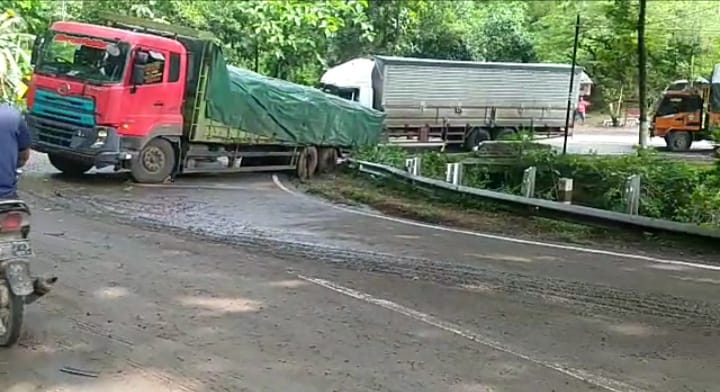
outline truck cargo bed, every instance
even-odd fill
[[[207,117],[217,123],[223,124],[229,129],[237,129],[264,139],[269,139],[281,144],[350,147],[354,147],[377,144],[383,129],[384,114],[380,112],[326,93],[316,89],[260,75],[251,71],[227,65],[221,56],[214,56],[210,68],[207,92]],[[206,140],[213,143],[218,140]]]

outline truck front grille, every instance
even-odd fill
[[[35,141],[63,147],[71,147],[72,138],[77,135],[82,135],[84,129],[94,129],[96,124],[95,119],[95,103],[91,99],[79,97],[67,97],[45,90],[36,90],[35,101],[31,110],[31,114],[34,119],[33,124]]]

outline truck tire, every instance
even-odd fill
[[[471,129],[464,142],[464,147],[467,151],[471,151],[482,142],[492,139],[490,133],[487,129],[476,127]]]
[[[676,152],[680,152],[689,150],[691,146],[692,142],[692,135],[688,132],[676,131],[672,131],[665,137],[667,147],[671,151]]]
[[[336,168],[338,155],[336,148],[320,148],[318,154],[318,172],[325,174],[333,172]]]
[[[24,297],[14,295],[7,285],[6,283],[0,283],[0,290],[4,290],[0,295],[7,296],[7,307],[3,309],[0,309],[0,316],[6,329],[5,333],[0,336],[0,347],[9,347],[14,345],[19,339],[23,321],[24,311]]]
[[[49,160],[53,167],[54,167],[66,175],[73,176],[80,176],[87,172],[94,166],[93,162],[77,159],[69,158],[66,156],[50,153],[48,156]]]
[[[310,146],[303,149],[300,154],[297,161],[297,174],[300,180],[307,180],[311,179],[314,175],[317,169],[318,165],[318,150],[314,147]]]
[[[159,183],[164,181],[172,175],[176,162],[176,155],[175,150],[172,145],[168,140],[161,138],[155,138],[146,144],[131,164],[131,175],[134,181],[140,183]]]
[[[506,140],[510,138],[517,133],[516,132],[515,130],[511,128],[501,128],[496,131],[494,140]]]

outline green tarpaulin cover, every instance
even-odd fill
[[[325,93],[317,89],[263,76],[248,70],[227,65],[219,54],[211,66],[208,87],[208,117],[229,126],[263,136],[270,137],[282,142],[303,145],[357,147],[377,144],[383,127],[384,114],[351,101]]]

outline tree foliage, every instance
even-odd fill
[[[637,98],[637,22],[638,0],[603,0],[585,1],[563,0],[532,1],[460,0],[453,1],[427,0],[249,0],[241,1],[225,0],[205,1],[183,0],[0,0],[0,12],[11,9],[24,20],[24,32],[31,34],[41,33],[54,21],[62,19],[97,22],[101,11],[128,14],[211,31],[219,38],[230,61],[262,73],[308,84],[316,83],[324,68],[358,56],[374,54],[485,61],[569,63],[571,58],[575,15],[581,13],[581,36],[577,60],[589,73],[596,84],[595,101],[613,102],[622,96],[631,99]],[[671,80],[709,75],[713,64],[720,60],[720,4],[715,1],[653,1],[648,3],[647,30],[648,66],[648,84],[651,94],[660,92]]]
[[[21,90],[22,76],[29,61],[27,49],[29,43],[33,41],[33,36],[25,32],[27,27],[24,21],[12,11],[8,11],[0,15],[0,102],[13,102]]]

